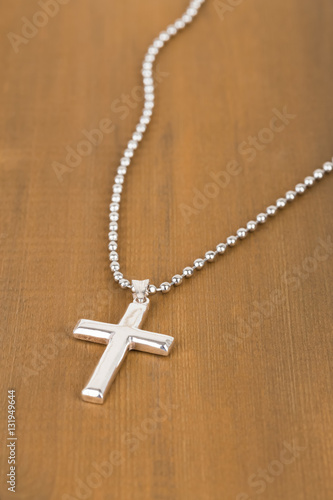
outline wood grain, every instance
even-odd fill
[[[82,403],[79,394],[104,350],[101,346],[73,340],[71,331],[80,317],[113,322],[119,320],[131,297],[111,282],[107,252],[108,206],[115,169],[140,114],[140,63],[148,45],[157,33],[183,12],[186,1],[125,0],[121,2],[73,0],[62,6],[32,38],[14,42],[9,33],[20,34],[26,18],[30,21],[41,8],[36,1],[17,0],[3,4],[0,23],[2,64],[0,137],[1,145],[1,405],[0,498],[13,498],[7,490],[7,389],[16,389],[17,425],[17,498],[24,500],[116,500],[203,500],[263,498],[267,500],[330,500],[333,495],[332,461],[333,457],[332,348],[333,176],[319,184],[242,243],[168,295],[154,298],[145,328],[175,336],[176,348],[168,359],[134,352],[128,357],[103,407]],[[333,102],[332,2],[328,0],[259,0],[236,3],[208,1],[197,20],[162,52],[158,62],[159,84],[156,93],[156,113],[131,168],[123,198],[119,239],[120,255],[125,275],[158,283],[169,278],[231,234],[332,156]],[[84,134],[102,125],[105,130],[100,144],[84,151]],[[76,166],[68,168],[66,157],[68,147],[85,152]],[[272,122],[274,115],[285,112],[290,118]],[[67,166],[60,176],[59,164]]]

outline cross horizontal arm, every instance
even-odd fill
[[[132,328],[130,334],[129,338],[130,342],[129,348],[144,352],[166,356],[170,353],[174,339],[173,337],[157,333],[141,330],[142,329]]]
[[[83,340],[90,341],[106,345],[114,334],[118,325],[114,325],[106,323],[89,320],[85,319],[81,319],[77,324],[73,332],[74,337]]]

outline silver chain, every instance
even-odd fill
[[[142,68],[144,91],[144,100],[143,111],[132,137],[129,141],[120,162],[114,181],[110,207],[109,240],[109,258],[111,262],[110,266],[114,279],[123,289],[132,288],[131,280],[125,279],[120,271],[119,257],[117,251],[119,211],[125,176],[129,167],[135,151],[143,137],[152,116],[154,105],[154,83],[153,64],[161,48],[174,36],[187,25],[191,23],[205,0],[192,0],[183,15],[158,35],[148,49],[143,61]],[[258,214],[255,219],[247,222],[246,227],[237,229],[236,234],[227,237],[225,243],[219,243],[214,250],[206,251],[204,258],[197,258],[191,266],[185,267],[181,274],[177,274],[172,277],[170,282],[162,282],[159,287],[151,284],[148,289],[149,295],[157,292],[166,293],[170,291],[173,286],[179,286],[185,278],[189,278],[193,275],[195,270],[201,270],[207,262],[212,263],[216,256],[224,254],[227,248],[235,246],[238,240],[242,240],[251,232],[255,231],[258,226],[265,223],[269,217],[273,216],[281,209],[301,195],[317,181],[321,180],[325,175],[333,170],[333,162],[326,162],[323,167],[315,170],[312,175],[305,178],[303,183],[297,184],[294,190],[288,191],[284,197],[278,199],[274,205],[270,205],[264,212]]]

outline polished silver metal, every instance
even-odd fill
[[[134,350],[166,356],[169,354],[174,342],[174,338],[170,336],[151,332],[140,329],[145,319],[149,309],[149,300],[145,295],[144,302],[138,302],[142,292],[142,285],[137,285],[138,287],[134,294],[134,300],[128,307],[124,315],[118,325],[99,322],[85,319],[81,319],[76,326],[73,332],[75,338],[107,345],[105,350],[94,372],[86,386],[82,392],[82,400],[93,403],[103,404],[107,393],[117,373],[127,354],[130,350]]]
[[[145,279],[147,280],[132,280],[132,288],[133,296],[134,300],[140,303],[142,303],[146,302],[149,292],[149,279]]]

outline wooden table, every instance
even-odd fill
[[[138,119],[141,105],[140,65],[147,46],[160,30],[182,13],[187,2],[79,0],[45,3],[44,15],[37,1],[15,0],[2,7],[1,22],[1,242],[1,499],[14,498],[7,488],[7,390],[16,390],[16,498],[22,500],[132,500],[242,500],[261,498],[268,500],[330,500],[333,495],[333,423],[332,382],[333,173],[253,234],[168,295],[155,297],[144,328],[175,336],[176,346],[170,358],[130,353],[103,407],[80,401],[81,390],[104,350],[101,346],[72,339],[72,329],[80,317],[117,323],[132,297],[114,285],[110,274],[107,251],[108,207],[113,179],[120,157]],[[172,41],[159,58],[155,116],[133,162],[124,192],[119,237],[120,256],[125,275],[139,280],[148,277],[156,284],[168,279],[235,231],[332,157],[333,101],[332,0],[258,0],[234,2],[208,1],[195,23]]]

